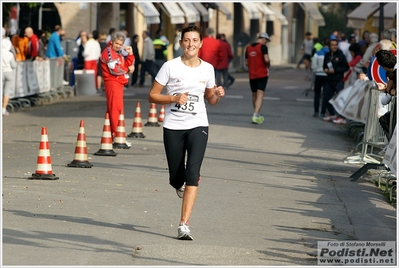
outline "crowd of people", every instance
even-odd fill
[[[331,98],[337,94],[343,89],[351,85],[358,79],[363,80],[366,76],[370,77],[370,63],[378,51],[382,50],[390,52],[391,49],[396,49],[396,29],[383,30],[380,35],[368,31],[364,31],[361,40],[357,40],[354,34],[347,38],[344,33],[340,33],[336,31],[321,40],[314,38],[310,32],[306,33],[306,37],[302,46],[303,55],[302,59],[298,62],[297,67],[304,62],[306,71],[305,78],[312,80],[312,87],[314,91],[314,117],[321,118],[325,121],[337,124],[346,124],[346,119],[341,115],[337,114],[330,102]],[[309,72],[311,69],[311,76]]]

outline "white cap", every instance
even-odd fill
[[[266,33],[262,33],[258,35],[260,36],[257,38],[264,38],[268,40],[269,42],[270,40],[270,38],[268,34]]]

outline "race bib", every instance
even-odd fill
[[[171,105],[171,112],[186,113],[196,115],[197,113],[199,100],[199,96],[190,94],[188,94],[188,98],[187,102],[183,105],[178,104],[176,103]],[[176,92],[174,95],[178,95]]]

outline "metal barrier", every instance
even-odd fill
[[[60,57],[61,58],[48,59],[41,61],[18,61],[17,64],[15,74],[15,90],[13,96],[12,95],[8,106],[13,112],[14,108],[27,107],[31,106],[33,101],[35,105],[43,104],[45,101],[50,102],[54,100],[58,100],[60,96],[64,98],[71,96],[75,90],[72,87],[63,85],[64,78],[65,64],[64,58]]]
[[[358,145],[357,148],[361,145],[362,146],[361,151],[359,155],[351,156],[347,157],[345,163],[355,164],[358,163],[381,163],[383,156],[376,153],[374,151],[376,148],[381,150],[388,144],[388,140],[379,122],[378,113],[379,104],[380,98],[379,98],[381,91],[379,91],[373,81],[369,81],[368,86],[369,93],[368,102],[368,109],[366,121],[364,128],[363,139]],[[392,107],[392,103],[389,108],[390,111]]]

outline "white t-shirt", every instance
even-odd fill
[[[189,99],[185,105],[180,105],[173,103],[165,105],[165,116],[163,126],[168,129],[177,130],[183,130],[190,129],[201,126],[209,126],[204,98],[205,88],[213,88],[215,85],[215,80],[214,69],[212,65],[202,60],[200,66],[192,68],[187,66],[181,61],[181,57],[178,57],[163,64],[155,79],[160,84],[165,86],[167,90],[167,95],[175,95],[188,92]]]

